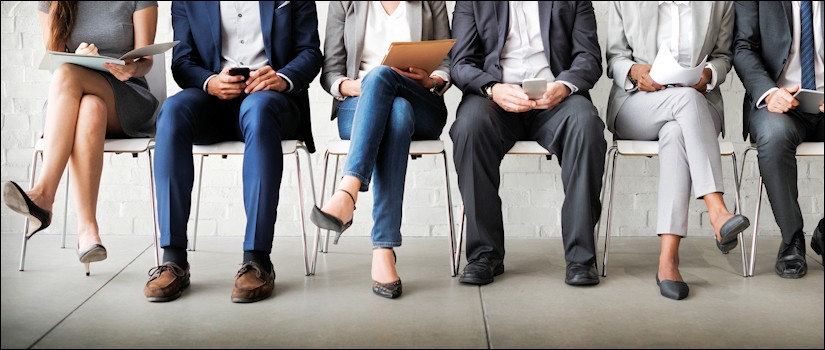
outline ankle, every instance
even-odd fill
[[[273,265],[270,259],[270,252],[258,251],[254,250],[252,251],[244,251],[243,256],[243,262],[254,262],[260,265],[266,269],[271,272],[273,267]]]
[[[189,265],[188,262],[187,250],[185,248],[175,247],[173,246],[163,247],[163,262],[172,262],[176,264],[183,269],[187,269]]]

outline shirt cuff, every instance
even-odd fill
[[[756,108],[758,109],[766,107],[767,105],[764,101],[767,97],[768,95],[777,90],[779,89],[775,87],[768,90],[757,100],[756,104]]]
[[[577,92],[578,90],[578,88],[576,86],[569,82],[560,80],[557,80],[557,82],[561,83],[568,87],[570,89],[570,93],[568,96],[573,94]]]
[[[631,82],[629,78],[626,78],[623,86],[625,91],[628,92],[632,92],[636,90],[637,90],[638,87]]]
[[[203,91],[208,93],[208,82],[213,78],[217,77],[217,74],[212,74],[214,75],[209,76],[204,82],[202,87]]]
[[[712,73],[712,77],[710,82],[707,84],[706,89],[708,92],[713,90],[716,86],[717,82],[717,76],[718,78],[717,72],[713,65],[709,63],[707,63],[705,67],[710,69]]]
[[[287,83],[287,90],[286,88],[285,92],[292,92],[294,86],[291,80],[285,75],[281,73],[275,73],[279,76],[284,79]]]
[[[449,73],[446,72],[442,70],[436,70],[432,72],[430,76],[432,77],[434,76],[442,79],[445,83],[445,85],[436,92],[440,95],[447,91],[447,90],[450,86],[450,80]]]
[[[343,101],[345,98],[340,91],[340,86],[342,82],[350,79],[345,77],[341,77],[334,81],[330,88],[329,92],[335,99],[339,101]]]

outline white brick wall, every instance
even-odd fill
[[[2,164],[2,181],[14,180],[26,185],[31,164],[31,149],[42,124],[40,114],[50,75],[35,68],[43,53],[43,45],[33,2],[3,1],[2,6]],[[501,191],[507,235],[528,237],[560,235],[560,209],[563,197],[557,162],[537,157],[515,156],[505,159],[502,168],[503,182]],[[148,169],[145,156],[135,159],[127,155],[105,157],[98,216],[103,234],[149,234],[151,229],[150,204],[148,198]],[[245,221],[241,190],[241,159],[236,157],[225,160],[213,157],[206,159],[200,228],[202,235],[242,235]],[[615,218],[619,235],[651,235],[654,230],[659,167],[657,159],[622,158],[618,170]],[[410,162],[402,232],[408,236],[433,236],[446,234],[443,181],[440,162],[432,156]],[[823,214],[823,160],[800,160],[799,171],[801,205],[809,232]],[[332,101],[316,81],[310,89],[315,136],[321,153],[316,153],[313,160],[316,178],[320,179],[322,154],[326,142],[337,137],[337,126],[327,118]],[[294,162],[286,161],[276,235],[293,236],[300,233]],[[735,143],[740,155],[746,145],[741,138],[741,101],[744,90],[734,73],[721,87],[726,102],[727,134]],[[347,235],[368,235],[371,224],[371,196],[362,196],[354,227]],[[756,171],[752,157],[746,166],[743,198],[747,215],[753,215]],[[694,235],[709,235],[707,216],[700,201],[693,204],[690,225]],[[170,2],[160,3],[160,16],[156,41],[171,41]],[[610,82],[603,76],[592,92],[594,103],[601,113],[605,112]],[[2,205],[2,233],[21,231],[22,219]],[[452,148],[447,134],[460,98],[459,90],[451,89],[446,96],[450,117],[442,138]],[[598,1],[595,6],[602,49],[606,36],[606,3]],[[761,228],[765,234],[779,234],[769,206],[765,206]],[[320,33],[323,40],[327,8],[326,2],[318,2]],[[724,162],[726,187],[732,192],[733,180],[730,162]],[[451,170],[456,212],[461,209],[455,173]],[[64,195],[61,186],[55,207],[57,215],[61,215]],[[167,71],[168,91],[170,95],[180,90]],[[69,201],[69,233],[74,231],[74,205]],[[48,233],[59,233],[63,223],[57,218]],[[732,207],[732,196],[727,196]],[[451,13],[453,2],[448,4]]]

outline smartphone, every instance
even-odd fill
[[[244,81],[248,81],[250,73],[250,69],[247,67],[234,67],[229,69],[228,74],[231,76],[242,76],[244,77]]]
[[[799,89],[793,96],[799,101],[799,105],[797,109],[803,112],[810,114],[820,114],[819,107],[823,100],[823,92],[818,91],[814,90],[804,89]]]
[[[533,79],[525,79],[522,84],[522,88],[531,100],[536,100],[542,98],[547,88],[547,83],[546,79],[542,78],[535,78]]]

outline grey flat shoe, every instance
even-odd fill
[[[737,214],[724,223],[720,231],[721,241],[716,241],[718,249],[724,254],[728,253],[738,245],[738,235],[750,226],[750,223],[748,218],[742,215]]]
[[[669,280],[659,281],[658,272],[656,274],[656,282],[660,289],[660,294],[665,297],[671,299],[676,300],[680,300],[684,299],[688,296],[689,292],[689,288],[687,284],[682,281],[677,281]]]

